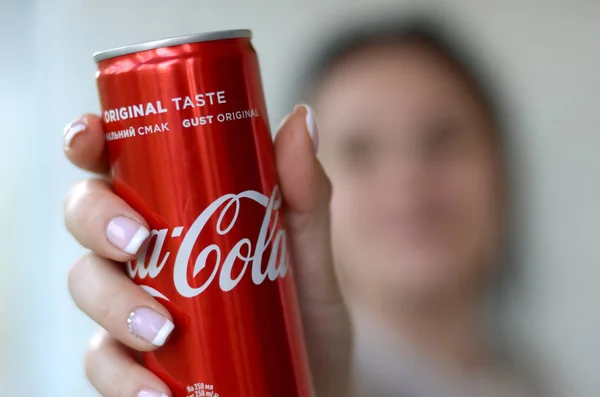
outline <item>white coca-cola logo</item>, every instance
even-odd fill
[[[227,194],[217,199],[200,214],[186,233],[175,255],[173,270],[173,279],[176,290],[184,297],[194,297],[205,291],[213,282],[217,282],[222,291],[231,291],[247,273],[250,266],[250,276],[254,284],[262,284],[267,278],[272,281],[285,276],[287,271],[286,231],[280,227],[279,212],[282,202],[277,185],[269,198],[259,192],[250,190],[237,194]],[[225,236],[233,229],[241,215],[242,204],[249,200],[253,201],[265,207],[265,212],[259,233],[254,244],[250,238],[245,237],[236,242],[229,252],[223,252],[217,241],[202,248],[196,258],[191,258],[193,250],[201,233],[204,231],[209,220],[216,216],[216,235]],[[129,276],[140,281],[146,278],[155,278],[160,275],[172,253],[163,251],[165,239],[181,237],[184,227],[179,226],[171,230],[167,229],[151,230],[150,240],[154,239],[152,252],[148,252],[147,245],[136,260],[126,263]],[[164,294],[149,286],[141,285],[147,292],[156,297],[168,299]],[[206,280],[199,286],[192,286],[188,277],[192,265],[192,278]],[[263,271],[263,255],[271,245],[268,261]]]

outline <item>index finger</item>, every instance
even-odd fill
[[[64,130],[63,142],[65,155],[76,166],[89,171],[100,174],[108,174],[109,170],[109,164],[104,136],[104,132],[101,118],[97,115],[93,114],[85,114],[67,125]]]

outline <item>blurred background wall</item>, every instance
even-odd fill
[[[61,135],[64,124],[83,112],[98,110],[91,52],[144,40],[202,31],[244,27],[254,30],[254,43],[259,53],[271,122],[274,127],[288,110],[290,90],[307,52],[332,28],[393,10],[401,13],[415,4],[404,1],[363,0],[243,1],[60,0],[34,1],[1,1],[0,18],[0,110],[2,118],[0,154],[0,267],[0,389],[3,395],[36,396],[95,396],[84,376],[80,357],[96,325],[79,313],[70,300],[65,278],[71,262],[83,252],[62,226],[62,198],[72,184],[86,175],[70,166],[62,155]],[[517,143],[525,162],[519,194],[525,209],[519,234],[523,244],[521,277],[506,302],[510,318],[509,325],[529,344],[570,397],[594,397],[600,395],[600,317],[598,313],[600,265],[599,233],[600,215],[600,3],[596,0],[508,0],[502,1],[457,0],[434,3],[430,7],[449,16],[464,39],[483,54],[516,113]]]

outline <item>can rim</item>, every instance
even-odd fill
[[[158,48],[175,46],[184,44],[238,38],[252,38],[252,31],[248,29],[239,29],[235,30],[230,30],[214,31],[173,37],[151,41],[143,42],[93,53],[95,63],[112,58]]]

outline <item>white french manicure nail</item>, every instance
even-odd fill
[[[133,311],[127,319],[127,324],[130,332],[136,336],[154,345],[159,347],[164,345],[167,339],[174,329],[174,325],[172,321],[160,314],[148,308],[140,307]]]
[[[319,144],[319,138],[318,129],[313,109],[307,105],[302,105],[306,111],[306,124],[312,143],[315,154],[317,153]]]
[[[120,216],[112,219],[109,223],[106,230],[107,237],[110,242],[125,252],[132,255],[136,254],[144,242],[150,234],[149,230],[137,222],[125,216]]]
[[[87,118],[80,118],[67,125],[64,129],[63,142],[65,148],[68,149],[70,148],[74,138],[79,134],[87,129],[88,125],[87,124]]]

